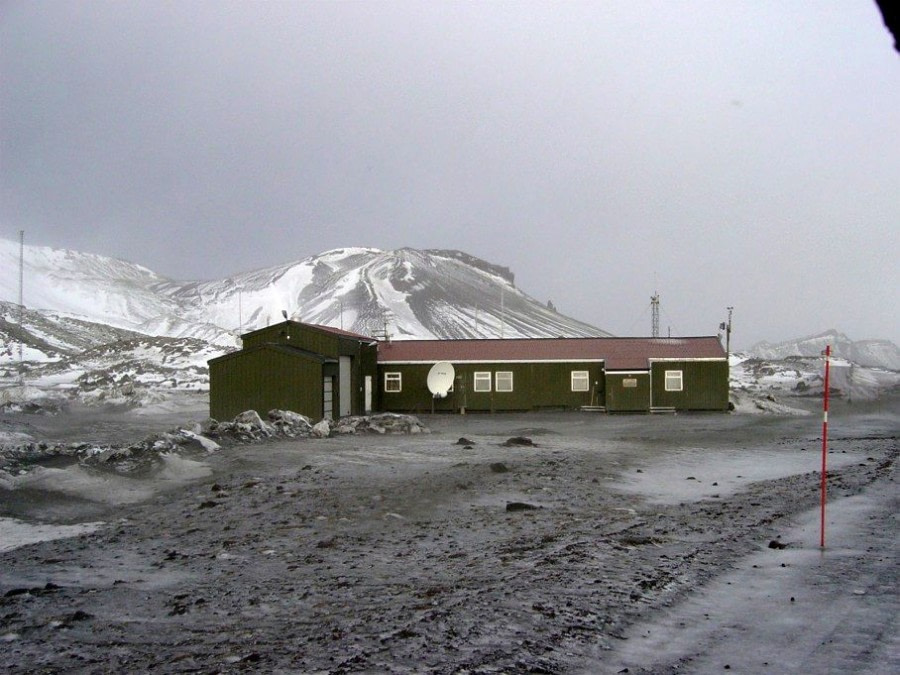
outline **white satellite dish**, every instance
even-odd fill
[[[445,398],[453,384],[455,376],[455,371],[453,365],[448,362],[438,362],[432,366],[427,377],[427,386],[429,390],[435,398]]]

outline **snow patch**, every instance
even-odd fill
[[[0,517],[0,552],[9,551],[20,547],[39,542],[74,537],[94,532],[101,528],[105,523],[101,522],[82,523],[73,525],[58,525],[42,523],[30,523],[12,518]]]

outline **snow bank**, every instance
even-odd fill
[[[38,542],[73,537],[91,533],[103,526],[103,522],[82,523],[74,525],[31,524],[17,519],[0,517],[0,552],[12,550],[27,545]]]
[[[730,400],[734,407],[734,412],[741,414],[765,414],[795,416],[802,416],[811,415],[810,411],[778,402],[773,395],[755,395],[745,392],[735,392],[731,393]]]
[[[618,491],[645,496],[652,503],[669,504],[706,499],[724,498],[744,489],[752,483],[816,471],[821,468],[821,452],[796,449],[765,450],[757,448],[710,454],[706,449],[698,448],[676,449],[666,458],[640,468],[638,472],[623,474],[610,481],[610,487]],[[835,469],[860,462],[860,458],[857,454],[828,452],[828,469]]]

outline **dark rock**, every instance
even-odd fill
[[[533,440],[527,437],[521,436],[511,437],[501,445],[504,447],[513,447],[522,446],[533,447],[537,447]]]
[[[785,544],[777,540],[771,540],[768,545],[768,548],[778,550],[787,548],[787,544]]]
[[[533,510],[541,508],[539,506],[523,502],[507,502],[506,507],[505,506],[507,512],[516,512],[520,511]]]
[[[497,473],[505,473],[509,471],[508,467],[504,463],[500,462],[496,462],[489,465],[492,472]]]
[[[71,614],[66,616],[63,620],[63,624],[69,624],[73,623],[77,621],[82,621],[92,619],[94,616],[81,610],[77,610]]]
[[[456,443],[456,445],[468,446],[470,447],[474,445],[474,441],[472,441],[464,437],[461,437]]]

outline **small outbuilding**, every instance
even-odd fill
[[[243,349],[209,360],[210,384],[210,416],[216,419],[229,419],[246,410],[253,409],[263,413],[273,409],[291,410],[317,419],[366,414],[373,409],[374,383],[377,356],[376,341],[368,337],[329,327],[287,321],[242,335]]]

